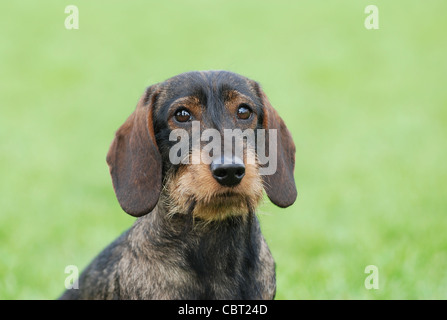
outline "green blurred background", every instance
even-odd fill
[[[54,299],[63,291],[66,265],[77,265],[81,271],[93,257],[133,223],[134,219],[123,212],[116,201],[105,159],[114,132],[133,110],[145,87],[185,71],[213,69],[230,70],[259,81],[293,135],[297,148],[295,176],[299,192],[297,203],[286,209],[276,208],[266,199],[259,211],[263,231],[277,263],[277,299],[447,299],[447,96],[446,83],[447,61],[447,1],[386,1],[382,0],[304,1],[55,1],[3,1],[0,11],[0,299]],[[370,4],[378,5],[380,30],[366,30],[364,8]],[[79,30],[65,30],[65,5],[79,6]],[[366,265],[376,265],[379,271],[379,289],[365,289]]]

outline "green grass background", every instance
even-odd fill
[[[260,209],[262,229],[277,263],[277,299],[447,299],[447,78],[447,3],[443,0],[415,1],[354,0],[332,1],[108,1],[43,1],[3,1],[0,13],[0,299],[54,299],[63,291],[66,265],[77,265],[81,271],[97,253],[133,223],[134,219],[121,210],[114,195],[105,157],[115,131],[132,111],[146,86],[190,70],[223,69],[237,72],[259,81],[292,133],[297,147],[295,176],[299,194],[296,204],[286,209],[275,208],[267,199]],[[371,3],[379,6],[380,30],[366,30],[364,8]],[[64,9],[69,3],[79,7],[79,30],[66,30]],[[379,271],[379,289],[367,290],[364,285],[366,265],[376,265]]]

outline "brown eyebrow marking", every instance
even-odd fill
[[[253,117],[249,123],[247,123],[248,127],[255,127],[257,122],[257,109],[255,108],[255,104],[253,100],[249,97],[235,90],[231,90],[227,92],[225,100],[225,106],[230,112],[231,113],[235,115],[237,111],[237,108],[242,104],[247,104],[251,109],[253,113]]]
[[[233,100],[243,100],[243,103],[247,103],[251,105],[253,105],[255,104],[253,100],[249,97],[243,94],[236,90],[229,90],[226,94],[225,100],[230,102]]]
[[[183,106],[189,111],[190,111],[194,119],[200,121],[202,118],[202,106],[198,97],[194,96],[187,96],[175,100],[169,107],[168,114],[168,122],[171,127],[177,127],[178,125],[172,119],[177,109]]]

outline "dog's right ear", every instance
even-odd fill
[[[162,163],[160,154],[155,139],[153,123],[153,113],[154,105],[158,95],[156,85],[148,88],[139,101],[135,110],[118,130],[107,154],[107,162],[109,167],[116,196],[123,210],[132,216],[139,217],[151,212],[156,205],[158,201],[162,185]]]

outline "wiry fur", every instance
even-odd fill
[[[234,217],[221,221],[215,221],[204,224],[193,222],[192,214],[176,215],[170,217],[160,214],[166,210],[162,207],[158,207],[150,214],[138,219],[132,227],[107,248],[88,266],[79,279],[79,290],[66,290],[61,299],[217,299],[272,299],[275,294],[275,281],[274,262],[266,243],[260,232],[258,220],[252,212],[246,218]]]
[[[223,220],[230,216],[243,216],[250,212],[254,212],[256,208],[261,201],[263,196],[263,185],[261,177],[259,174],[257,164],[250,164],[245,161],[245,175],[240,184],[234,187],[222,187],[213,177],[209,169],[209,165],[204,163],[185,165],[181,167],[173,173],[168,172],[165,185],[166,192],[161,197],[168,209],[168,216],[177,213],[187,212],[192,203],[194,203],[194,208],[192,212],[193,217],[201,219],[205,221],[219,220]],[[253,153],[253,150],[244,150],[249,153]]]
[[[296,192],[293,176],[295,146],[283,122],[272,108],[258,84],[239,75],[221,71],[187,73],[172,78],[162,83],[149,87],[141,98],[135,111],[117,132],[107,157],[114,187],[119,203],[126,212],[138,218],[134,225],[99,254],[82,273],[78,281],[78,289],[67,289],[60,299],[273,299],[276,291],[274,260],[262,235],[255,211],[263,196],[263,188],[274,203],[283,207],[295,202]],[[280,129],[280,140],[278,154],[282,167],[270,178],[260,178],[257,161],[254,165],[246,161],[247,155],[253,156],[254,150],[247,147],[244,151],[245,175],[238,185],[231,187],[222,186],[212,176],[209,165],[202,163],[198,164],[174,165],[168,159],[169,150],[173,143],[168,140],[169,134],[176,124],[170,115],[177,104],[186,105],[200,119],[202,128],[249,128],[254,129],[270,127]],[[239,103],[250,104],[255,114],[252,120],[240,124],[234,120],[234,113]]]

